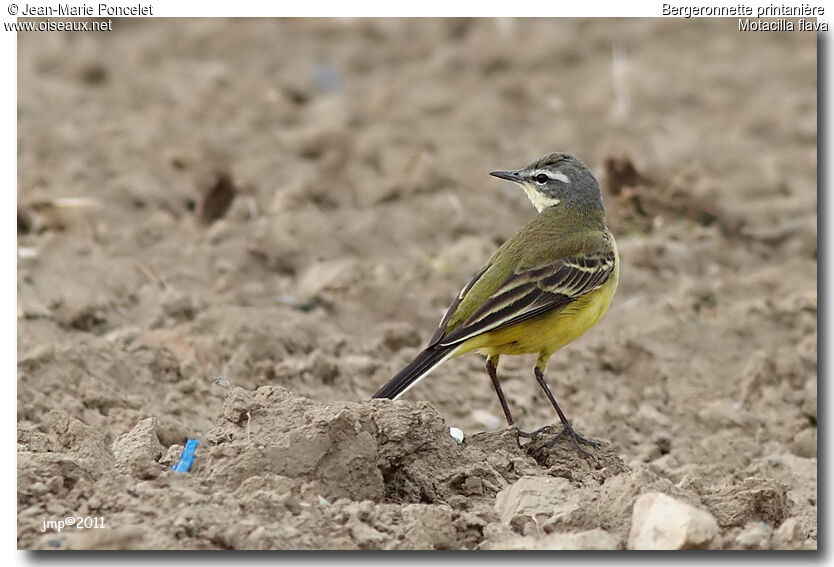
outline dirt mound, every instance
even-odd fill
[[[53,410],[49,434],[19,430],[19,483],[24,513],[20,525],[37,525],[32,504],[46,500],[56,509],[75,508],[80,516],[102,516],[115,530],[66,528],[59,535],[26,528],[21,534],[28,547],[42,549],[137,548],[324,549],[578,548],[583,549],[622,548],[628,543],[635,500],[648,490],[662,491],[713,512],[719,526],[779,525],[792,514],[785,483],[773,479],[749,477],[737,485],[715,491],[691,481],[676,484],[647,465],[626,467],[607,443],[595,450],[596,459],[583,458],[565,438],[534,459],[512,431],[476,434],[458,443],[437,411],[425,402],[316,402],[279,387],[263,387],[253,392],[236,387],[227,394],[217,424],[207,432],[190,473],[177,473],[169,467],[183,449],[175,445],[164,451],[159,441],[156,419],[146,419],[108,445],[100,432]],[[696,547],[720,547],[727,544],[716,530]]]

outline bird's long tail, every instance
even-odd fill
[[[456,354],[457,345],[446,347],[434,347],[424,350],[409,364],[389,380],[372,398],[396,399],[426,376],[435,368],[443,362]]]

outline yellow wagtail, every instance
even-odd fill
[[[564,425],[561,433],[567,432],[579,450],[578,441],[597,445],[575,433],[543,378],[548,359],[555,351],[577,338],[598,322],[611,303],[618,283],[619,263],[616,242],[605,224],[605,211],[599,184],[587,167],[575,157],[564,153],[551,153],[517,171],[492,171],[490,175],[519,183],[539,214],[499,248],[452,302],[424,350],[375,394],[374,398],[397,399],[444,361],[474,350],[486,355],[486,369],[497,394],[509,426],[515,423],[497,377],[499,355],[539,354],[534,371],[537,380]]]

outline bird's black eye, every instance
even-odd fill
[[[549,181],[550,178],[545,174],[541,173],[535,176],[535,180],[537,183],[544,184]]]

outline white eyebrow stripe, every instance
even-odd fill
[[[553,173],[553,177],[563,182],[568,184],[572,182],[571,181],[568,177],[568,176],[563,173],[557,171]]]
[[[563,173],[559,171],[541,170],[537,170],[532,173],[534,177],[540,174],[544,174],[551,179],[555,179],[569,184],[571,181],[568,176]]]

